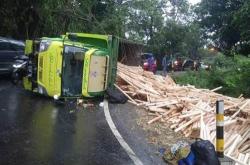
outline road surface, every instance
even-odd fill
[[[0,76],[0,165],[77,165],[93,165],[97,164],[104,165],[108,164],[117,165],[125,165],[134,164],[125,151],[121,146],[113,134],[108,125],[104,115],[103,108],[97,106],[86,109],[81,108],[77,109],[74,103],[70,102],[62,104],[56,104],[52,99],[31,93],[13,85],[8,81]],[[111,111],[111,116],[115,116],[116,121],[113,122],[119,126],[123,122],[121,127],[118,128],[125,140],[128,140],[128,143],[143,162],[143,164],[162,164],[161,160],[152,154],[151,148],[143,138],[143,133],[130,135],[129,127],[124,120],[120,120],[119,114],[113,114],[118,110]],[[136,141],[139,136],[143,139],[138,143]],[[111,108],[118,109],[113,104]],[[129,118],[128,113],[125,119]],[[137,139],[133,136],[138,136]],[[139,144],[137,146],[133,144]]]

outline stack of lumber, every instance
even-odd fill
[[[250,116],[249,118],[250,110],[250,100],[242,97],[238,98],[234,98],[222,95],[215,92],[221,88],[221,87],[212,90],[204,89],[198,89],[191,85],[181,86],[175,83],[169,76],[164,77],[145,71],[140,67],[133,67],[124,65],[119,63],[118,66],[117,79],[117,83],[116,87],[124,93],[128,97],[130,102],[138,106],[143,107],[148,110],[148,114],[153,117],[147,122],[150,124],[157,122],[168,125],[176,132],[181,132],[184,136],[194,138],[200,138],[209,140],[215,144],[216,136],[216,126],[215,113],[216,107],[215,105],[217,100],[224,100],[225,118],[225,130],[224,134],[225,140],[225,154],[241,164],[250,164]]]

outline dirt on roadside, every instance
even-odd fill
[[[175,132],[171,129],[169,124],[165,122],[155,122],[151,124],[146,123],[156,116],[150,116],[146,110],[142,108],[139,107],[135,109],[138,114],[137,123],[146,133],[148,142],[155,145],[159,148],[164,148],[169,149],[171,146],[179,141],[183,140],[188,142],[192,142],[190,138],[185,138],[181,133],[177,133]]]

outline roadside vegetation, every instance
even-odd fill
[[[185,85],[189,84],[194,85],[199,88],[205,88],[212,89],[220,86],[224,87],[217,92],[231,96],[239,97],[242,93],[244,97],[250,97],[250,58],[240,55],[236,55],[232,57],[228,57],[224,55],[220,54],[214,58],[211,69],[210,71],[200,70],[196,72],[190,71],[185,73],[180,76],[174,76],[175,81],[179,84]]]

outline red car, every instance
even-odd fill
[[[142,55],[142,59],[143,69],[147,71],[152,71],[150,72],[156,73],[157,69],[157,63],[155,58],[153,54],[151,53],[145,53]],[[151,63],[151,67],[150,65]]]

